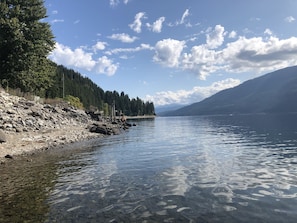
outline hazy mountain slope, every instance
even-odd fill
[[[171,104],[167,105],[157,106],[155,108],[155,112],[157,115],[161,115],[162,117],[162,114],[167,112],[170,111],[179,109],[185,106],[186,105],[178,104]]]
[[[212,96],[203,100],[203,101],[187,106],[177,110],[166,113],[165,115],[196,115],[219,114],[233,114],[238,113],[243,114],[250,113],[269,112],[273,113],[280,112],[297,112],[297,66],[294,66],[279,70],[262,76],[245,82],[238,86],[230,89],[223,90]]]

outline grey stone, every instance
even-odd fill
[[[2,143],[6,142],[6,136],[3,130],[1,128],[0,131],[0,143]]]

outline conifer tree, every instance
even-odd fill
[[[46,16],[46,11],[42,0],[0,0],[0,73],[1,71],[0,79],[8,82],[9,86],[15,88],[19,88],[25,92],[32,92],[38,94],[42,94],[47,88],[51,86],[53,80],[53,76],[55,72],[54,67],[47,57],[53,48],[55,43],[53,34],[48,23],[42,21]]]

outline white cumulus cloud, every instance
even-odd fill
[[[168,67],[172,67],[196,74],[202,79],[206,79],[206,77],[212,73],[220,71],[221,72],[239,73],[244,72],[252,72],[259,73],[268,72],[290,66],[297,65],[297,37],[293,37],[286,39],[280,39],[274,36],[262,37],[255,37],[249,38],[241,36],[228,43],[224,44],[224,37],[227,33],[221,25],[218,25],[213,29],[206,31],[206,43],[192,46],[191,48],[185,45],[185,42],[171,39],[165,39],[158,42],[155,47],[155,54],[153,58],[154,61]],[[271,31],[267,29],[265,34],[270,34]]]
[[[93,47],[93,49],[95,53],[99,50],[100,51],[105,49],[107,44],[106,42],[98,41]]]
[[[222,50],[220,57],[224,64],[227,71],[232,72],[244,72],[248,71],[265,72],[274,70],[297,64],[297,38],[293,37],[286,39],[281,40],[276,37],[271,37],[264,39],[261,37],[245,38],[247,37],[241,37],[236,41],[228,44],[226,48]]]
[[[69,47],[59,43],[55,43],[55,48],[53,51],[49,56],[50,59],[54,62],[58,64],[61,64],[67,67],[72,67],[82,69],[84,69],[88,71],[94,71],[100,74],[105,74],[110,76],[114,74],[115,74],[116,71],[119,65],[118,64],[114,64],[112,60],[104,56],[98,59],[97,60],[93,59],[93,54],[91,53],[85,52],[83,48],[77,48],[73,50]]]
[[[224,31],[224,27],[220,25],[216,25],[214,29],[210,33],[206,34],[206,42],[207,46],[211,49],[214,49],[222,45],[224,41],[225,32]]]
[[[266,30],[265,28],[264,34],[271,35],[274,33],[268,28]]]
[[[228,37],[231,38],[236,38],[237,36],[236,30],[235,32],[234,30],[230,32]]]
[[[204,80],[209,74],[214,72],[220,69],[221,62],[222,64],[223,62],[220,53],[214,50],[208,48],[208,46],[204,44],[205,45],[199,45],[192,47],[191,52],[189,53],[184,53],[181,60],[181,64],[180,67],[185,70],[188,71],[192,72],[197,75],[202,79]]]
[[[96,61],[95,71],[98,73],[105,74],[109,76],[111,76],[115,74],[117,70],[119,65],[118,64],[114,64],[112,60],[111,60],[105,56],[101,57]]]
[[[154,61],[163,65],[170,67],[178,67],[179,63],[179,59],[183,49],[185,46],[185,41],[181,41],[172,39],[165,39],[160,41],[159,40],[156,44],[155,49],[155,54],[153,58]]]
[[[231,78],[230,78],[213,83],[209,86],[202,87],[200,86],[196,86],[189,90],[168,91],[157,92],[155,95],[147,95],[144,100],[151,101],[156,105],[154,106],[159,106],[171,104],[184,104],[184,105],[193,103],[198,102],[220,91],[225,89],[234,87],[240,84],[240,80]]]
[[[89,71],[95,66],[95,62],[92,57],[92,53],[88,53],[83,50],[82,48],[78,48],[74,50],[68,47],[58,43],[57,44],[56,42],[54,51],[51,53],[50,58],[51,59],[55,62],[59,64],[62,64],[66,66],[71,66],[85,69]]]

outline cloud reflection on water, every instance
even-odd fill
[[[232,203],[234,199],[240,200],[239,204],[246,205],[249,200],[258,200],[266,197],[270,197],[276,199],[297,198],[297,170],[296,161],[297,140],[292,140],[291,135],[286,135],[288,129],[291,125],[286,125],[277,119],[275,120],[270,117],[258,117],[253,120],[249,117],[245,120],[240,117],[241,121],[237,122],[231,117],[208,117],[204,118],[199,118],[199,122],[194,123],[191,118],[191,123],[176,123],[180,126],[187,126],[187,128],[175,128],[172,132],[176,137],[174,138],[181,148],[184,144],[191,144],[191,156],[184,156],[179,154],[187,152],[183,151],[174,151],[177,155],[176,165],[164,171],[162,180],[166,182],[166,192],[175,195],[185,195],[193,187],[206,188],[210,188],[213,195],[224,199],[225,203]],[[202,128],[204,132],[200,132]]]

